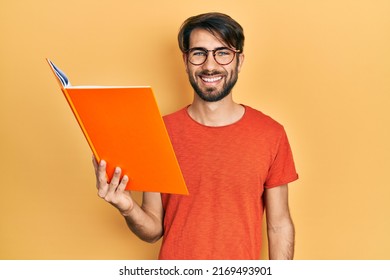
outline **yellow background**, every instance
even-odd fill
[[[0,3],[0,160],[1,181],[0,204],[0,259],[152,259],[157,257],[159,243],[151,245],[140,241],[128,231],[123,220],[114,208],[99,199],[96,193],[90,150],[45,60],[48,56],[67,73],[73,84],[126,85],[148,85],[153,86],[162,114],[169,113],[191,102],[192,96],[176,41],[178,27],[188,16],[209,11],[221,11],[229,14],[243,25],[247,39],[245,47],[246,60],[234,93],[236,101],[250,105],[270,115],[285,126],[293,149],[300,180],[290,185],[290,205],[296,228],[296,259],[390,259],[390,189],[389,184],[390,144],[390,2],[386,0],[326,1],[257,0],[247,1],[151,1],[109,0],[93,1],[13,0]]]

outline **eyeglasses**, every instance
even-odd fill
[[[217,48],[213,50],[206,50],[208,49],[197,47],[199,48],[192,48],[187,51],[186,52],[188,59],[188,60],[191,64],[199,66],[206,62],[206,61],[208,57],[208,53],[211,52],[215,61],[220,65],[226,65],[230,64],[233,60],[236,54],[242,52],[238,50],[229,49],[231,48],[223,47]]]

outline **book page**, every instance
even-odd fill
[[[47,60],[52,68],[54,72],[58,78],[64,88],[69,87],[71,86],[70,82],[68,78],[65,73],[56,66],[53,62],[48,59]]]

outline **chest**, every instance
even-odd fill
[[[227,188],[242,189],[244,185],[246,189],[250,187],[257,189],[261,188],[267,176],[269,168],[273,161],[276,155],[275,149],[276,141],[270,137],[266,131],[260,128],[244,127],[238,127],[226,129],[219,128],[203,130],[183,127],[171,136],[174,149],[188,187],[194,191],[202,185],[209,185],[212,181],[212,187]]]

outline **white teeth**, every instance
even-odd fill
[[[206,82],[215,82],[223,78],[221,76],[219,77],[210,78],[202,77],[202,81],[203,80]]]

